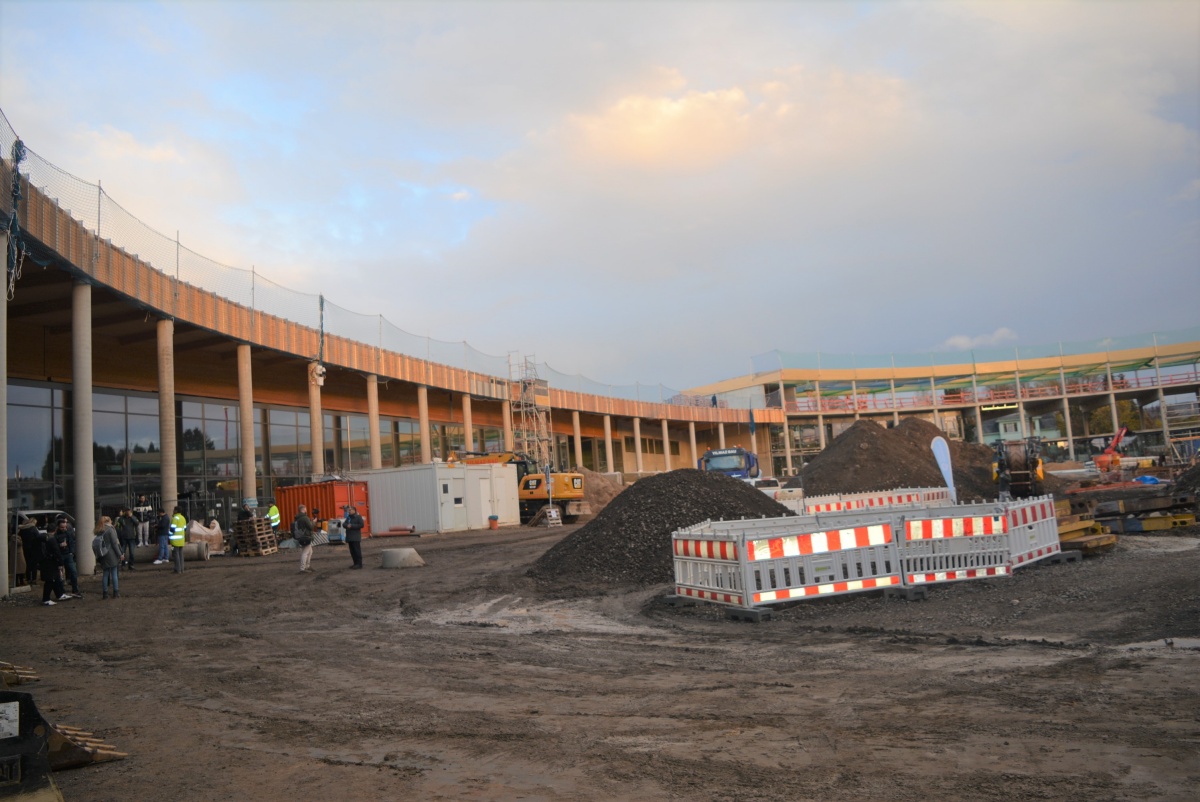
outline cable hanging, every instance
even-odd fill
[[[26,148],[18,137],[14,142],[11,149],[12,171],[12,210],[7,226],[9,236],[6,263],[7,277],[6,298],[11,301],[15,293],[15,285],[20,276],[27,249],[20,235],[18,212],[21,194],[19,166],[26,156]]]

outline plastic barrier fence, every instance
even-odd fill
[[[940,516],[928,518],[910,518],[905,521],[904,536],[900,549],[905,584],[909,586],[1009,575],[1010,544],[1003,505],[987,505],[961,505],[954,507],[955,517],[941,517],[946,509],[925,511]]]
[[[864,493],[831,495],[814,497],[804,500],[804,512],[808,514],[849,511],[900,506],[922,506],[949,505],[951,502],[948,488],[905,488],[887,491]]]
[[[1014,569],[1060,552],[1053,501],[1044,497],[1014,502],[948,505],[940,498],[931,498],[932,504],[918,507],[908,504],[802,516],[706,522],[673,533],[676,594],[747,608],[797,599],[862,592],[887,587],[910,587],[1010,575]]]
[[[1031,563],[1061,552],[1053,498],[1048,496],[1006,503],[1007,520],[1010,542],[1010,567],[1014,568]]]

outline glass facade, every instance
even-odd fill
[[[31,383],[9,383],[7,408],[9,505],[25,509],[62,509],[74,513],[71,419],[72,393],[68,387]],[[231,526],[242,498],[240,407],[233,401],[182,397],[176,401],[175,427],[180,505],[186,515],[217,519],[223,527]],[[161,469],[158,400],[155,396],[103,389],[93,392],[93,454],[97,513],[112,515],[142,493],[157,505],[161,488]],[[277,488],[308,481],[313,471],[308,409],[254,406],[255,495],[264,505]],[[367,415],[325,413],[325,471],[338,472],[370,468],[370,441]],[[422,439],[416,419],[380,417],[382,467],[419,463]],[[462,425],[432,424],[433,444],[445,449],[462,440]]]

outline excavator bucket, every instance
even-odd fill
[[[38,674],[31,668],[0,661],[0,686],[7,688],[40,680]]]
[[[47,746],[51,736],[51,729],[39,714],[30,694],[0,689],[0,797],[26,802],[63,802],[63,798],[52,778]]]

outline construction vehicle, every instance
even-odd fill
[[[1041,453],[1041,444],[1037,437],[1024,440],[1008,441],[998,441],[995,445],[995,457],[992,465],[993,481],[999,485],[1000,500],[1033,497],[1043,495],[1044,469]]]
[[[572,524],[579,516],[591,514],[590,505],[585,499],[585,479],[581,473],[555,471],[547,469],[539,472],[535,462],[527,455],[520,452],[501,452],[491,453],[458,451],[451,454],[447,463],[478,464],[502,464],[515,466],[517,471],[519,509],[521,521],[525,523],[532,522],[543,508],[552,503],[557,510],[560,520]]]
[[[753,483],[760,475],[759,461],[756,455],[742,447],[738,446],[732,448],[712,449],[705,451],[698,461],[698,469],[707,472],[715,472]]]
[[[1103,473],[1113,470],[1118,470],[1121,466],[1121,456],[1116,450],[1128,432],[1127,427],[1122,426],[1118,430],[1110,443],[1101,454],[1097,455],[1093,460],[1097,469]]]

